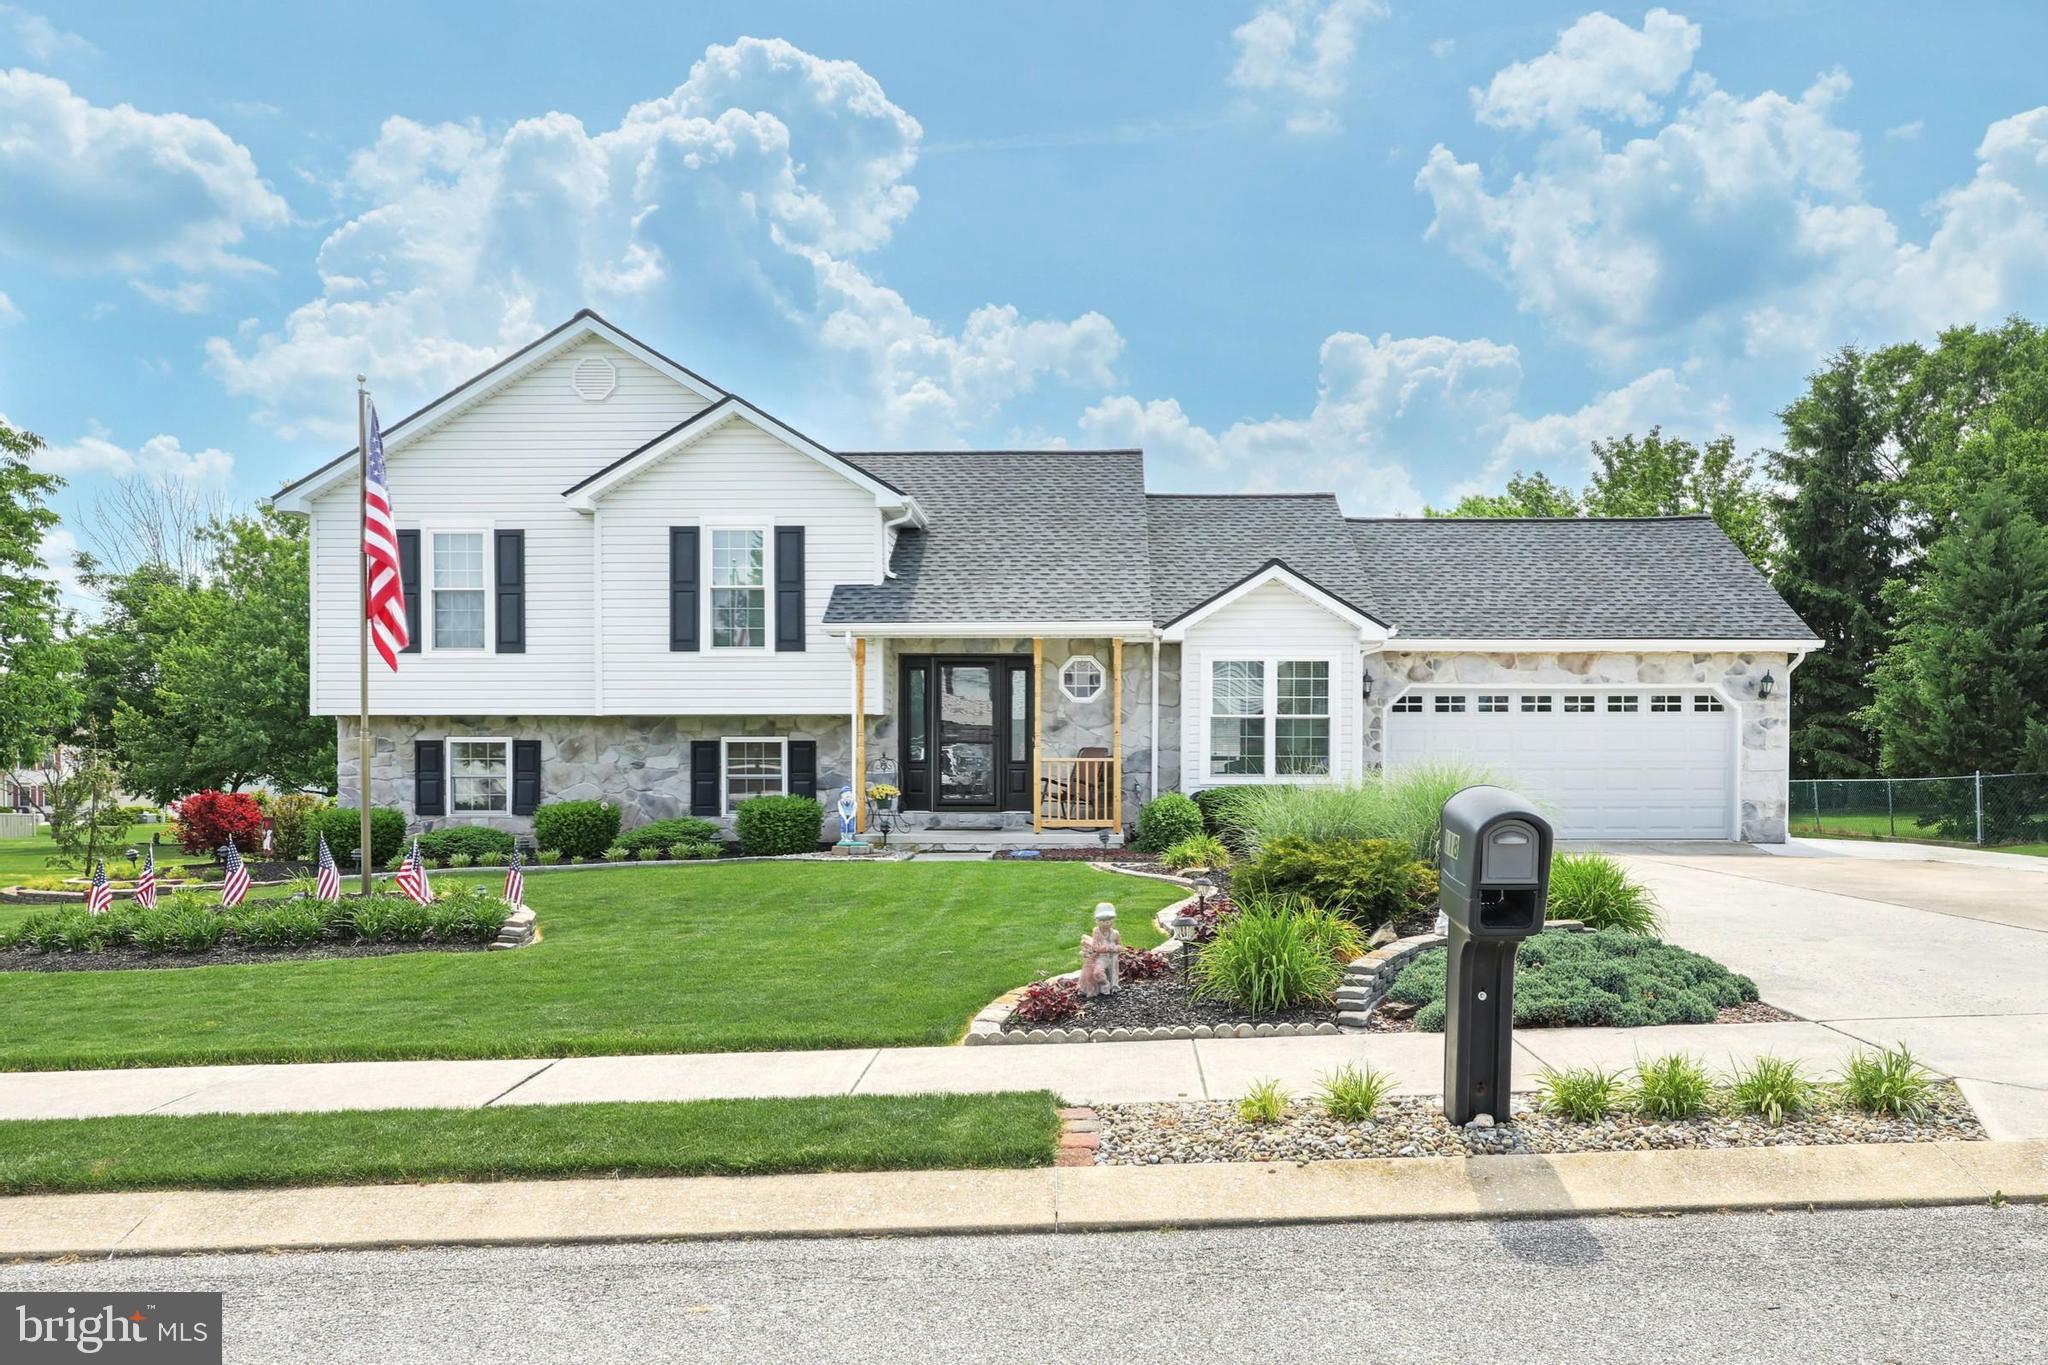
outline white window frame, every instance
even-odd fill
[[[1102,699],[1109,685],[1108,671],[1097,657],[1090,654],[1076,654],[1068,657],[1060,667],[1057,677],[1057,684],[1062,695],[1069,701],[1076,704],[1091,704]],[[1067,671],[1080,663],[1092,665],[1096,672],[1096,686],[1092,694],[1087,696],[1077,695],[1068,684]]]
[[[515,778],[510,737],[463,735],[450,735],[444,742],[443,778],[446,785],[445,806],[450,818],[460,815],[511,815]],[[495,808],[459,809],[456,802],[456,774],[454,747],[458,744],[494,744],[502,747],[505,757],[504,804]]]
[[[1344,756],[1342,741],[1344,712],[1343,658],[1340,654],[1316,650],[1276,652],[1214,652],[1201,655],[1201,786],[1332,783],[1342,779]],[[1257,663],[1262,665],[1262,713],[1265,737],[1265,762],[1261,774],[1216,774],[1211,771],[1212,722],[1218,718],[1214,708],[1214,669],[1221,663]],[[1278,774],[1277,769],[1278,670],[1282,664],[1319,663],[1327,666],[1329,709],[1322,718],[1329,724],[1327,767],[1325,774]]]
[[[774,629],[775,539],[773,526],[750,521],[735,522],[713,522],[701,524],[700,577],[702,585],[701,625],[704,652],[752,658],[756,653],[772,653]],[[716,534],[720,532],[757,532],[762,538],[762,581],[763,623],[759,642],[747,645],[718,645],[715,639],[715,593],[720,589],[713,576]]]
[[[422,524],[416,528],[420,545],[420,646],[422,652],[444,652],[463,657],[493,653],[495,649],[495,526]],[[434,613],[434,582],[435,538],[440,535],[478,535],[482,540],[483,596],[483,643],[479,646],[440,646],[436,640]]]
[[[788,795],[789,791],[788,739],[783,736],[722,736],[720,742],[720,800],[722,813],[729,817],[736,813],[737,803],[731,800],[730,783],[730,747],[735,744],[757,744],[777,746],[780,752],[779,770],[780,776],[780,790],[774,793],[755,793],[755,795]]]

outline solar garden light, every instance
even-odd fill
[[[1183,911],[1169,921],[1169,927],[1173,938],[1179,946],[1179,954],[1184,991],[1191,1003],[1191,978],[1190,971],[1194,944],[1200,929],[1200,921]]]

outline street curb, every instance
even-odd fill
[[[1310,1163],[1060,1167],[1016,1170],[556,1181],[28,1196],[0,1199],[0,1258],[102,1257],[325,1249],[1100,1231],[1317,1223],[1957,1205],[2048,1200],[2048,1140],[1538,1155],[1534,1156],[1394,1158]]]

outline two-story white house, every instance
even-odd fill
[[[413,641],[395,674],[372,664],[370,797],[425,824],[486,823],[523,830],[538,803],[583,797],[619,801],[627,825],[686,812],[723,820],[750,795],[791,792],[833,799],[843,784],[900,786],[906,826],[1123,829],[1152,794],[1232,783],[1332,781],[1437,757],[1473,757],[1552,803],[1565,836],[1779,840],[1785,835],[1790,677],[1818,640],[1709,519],[1431,520],[1347,518],[1330,494],[1199,496],[1148,493],[1139,450],[846,452],[826,448],[586,311],[385,431]],[[279,491],[276,506],[311,518],[313,712],[337,718],[342,800],[357,802],[358,458],[353,450]]]

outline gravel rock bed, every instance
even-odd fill
[[[1760,1118],[1719,1112],[1684,1121],[1652,1121],[1629,1113],[1588,1124],[1528,1111],[1524,1097],[1516,1096],[1517,1117],[1493,1128],[1456,1129],[1444,1119],[1437,1097],[1397,1097],[1382,1103],[1375,1120],[1356,1123],[1332,1119],[1314,1101],[1295,1100],[1279,1124],[1247,1124],[1229,1101],[1094,1105],[1101,1132],[1096,1164],[1112,1165],[1327,1160],[1355,1158],[1662,1150],[1980,1140],[1987,1137],[1968,1104],[1952,1083],[1936,1085],[1929,1112],[1917,1121],[1874,1115],[1848,1107],[1834,1086],[1824,1086],[1812,1113],[1774,1126]]]
[[[1190,1001],[1177,966],[1165,976],[1147,982],[1125,983],[1117,994],[1085,1001],[1082,1016],[1060,1022],[1061,1028],[1145,1028],[1229,1024],[1335,1024],[1336,1006],[1325,1003],[1256,1016],[1225,1002]],[[1020,1032],[1049,1026],[1020,1022],[1013,1015],[1003,1023],[1002,1032]]]

